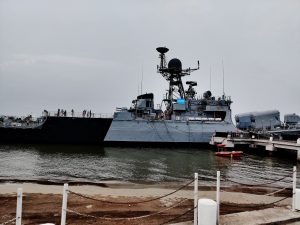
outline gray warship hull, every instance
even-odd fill
[[[164,143],[165,145],[178,144],[187,144],[189,143],[194,145],[203,144],[208,144],[212,136],[216,132],[232,132],[236,129],[232,123],[223,121],[224,122],[218,122],[180,121],[172,121],[174,120],[166,121],[158,121],[134,120],[130,121],[114,120],[105,138],[105,142],[117,144],[118,143],[136,144],[140,145],[145,144],[160,144]]]

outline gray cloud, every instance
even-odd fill
[[[177,57],[181,59],[185,67],[194,66],[199,59],[202,68],[186,79],[198,81],[197,91],[199,95],[209,88],[209,74],[212,67],[212,91],[217,95],[222,95],[222,58],[225,66],[225,92],[232,97],[234,103],[232,107],[234,113],[278,108],[282,114],[290,112],[300,113],[300,107],[297,103],[300,95],[299,82],[300,60],[300,2],[296,0],[230,0],[226,1],[216,0],[186,0],[143,1],[133,0],[121,1],[45,0],[11,1],[1,0],[0,5],[0,114],[25,114],[30,113],[39,114],[45,108],[54,110],[61,108],[81,110],[85,108],[90,108],[98,112],[113,112],[115,107],[128,106],[137,93],[140,86],[143,67],[143,91],[154,92],[156,103],[160,102],[167,86],[166,81],[155,72],[159,57],[154,48],[162,45],[171,48],[167,58]]]

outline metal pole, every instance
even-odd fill
[[[217,224],[219,224],[220,207],[220,171],[217,171],[217,187],[216,194],[217,210]]]
[[[68,188],[68,184],[66,183],[64,184],[63,193],[63,201],[62,205],[61,220],[61,225],[65,225],[66,224],[66,220],[67,204]]]
[[[197,222],[197,218],[198,206],[197,208],[198,200],[198,173],[195,173],[194,176],[194,180],[195,178],[194,183],[194,225],[195,225],[199,224]]]
[[[22,188],[18,188],[17,191],[17,202],[16,217],[16,225],[21,225],[22,215]]]
[[[296,180],[297,170],[295,165],[293,168],[293,188],[292,203],[292,211],[296,211],[295,207],[296,209],[296,182],[297,178]]]

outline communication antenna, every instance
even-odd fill
[[[211,65],[210,68],[210,89],[209,89],[211,92]]]
[[[142,94],[143,91],[143,63],[142,65],[142,71],[141,84],[141,96],[143,93]]]
[[[224,76],[225,78],[224,68],[223,57],[222,60],[222,64],[223,78],[223,96],[225,96],[224,85],[225,81]]]

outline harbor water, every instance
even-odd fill
[[[80,145],[8,145],[0,144],[0,180],[5,181],[31,181],[57,181],[61,182],[66,181],[85,182],[118,181],[126,181],[140,183],[175,182],[184,182],[190,180],[195,172],[199,172],[200,185],[215,184],[216,171],[220,170],[223,179],[229,179],[245,183],[261,183],[267,180],[276,179],[291,174],[293,165],[297,163],[295,159],[278,157],[265,156],[249,153],[244,155],[238,159],[233,159],[215,156],[213,151],[208,148],[197,149],[193,148],[142,148],[90,146]],[[277,186],[289,186],[292,181],[291,176],[279,182]]]

